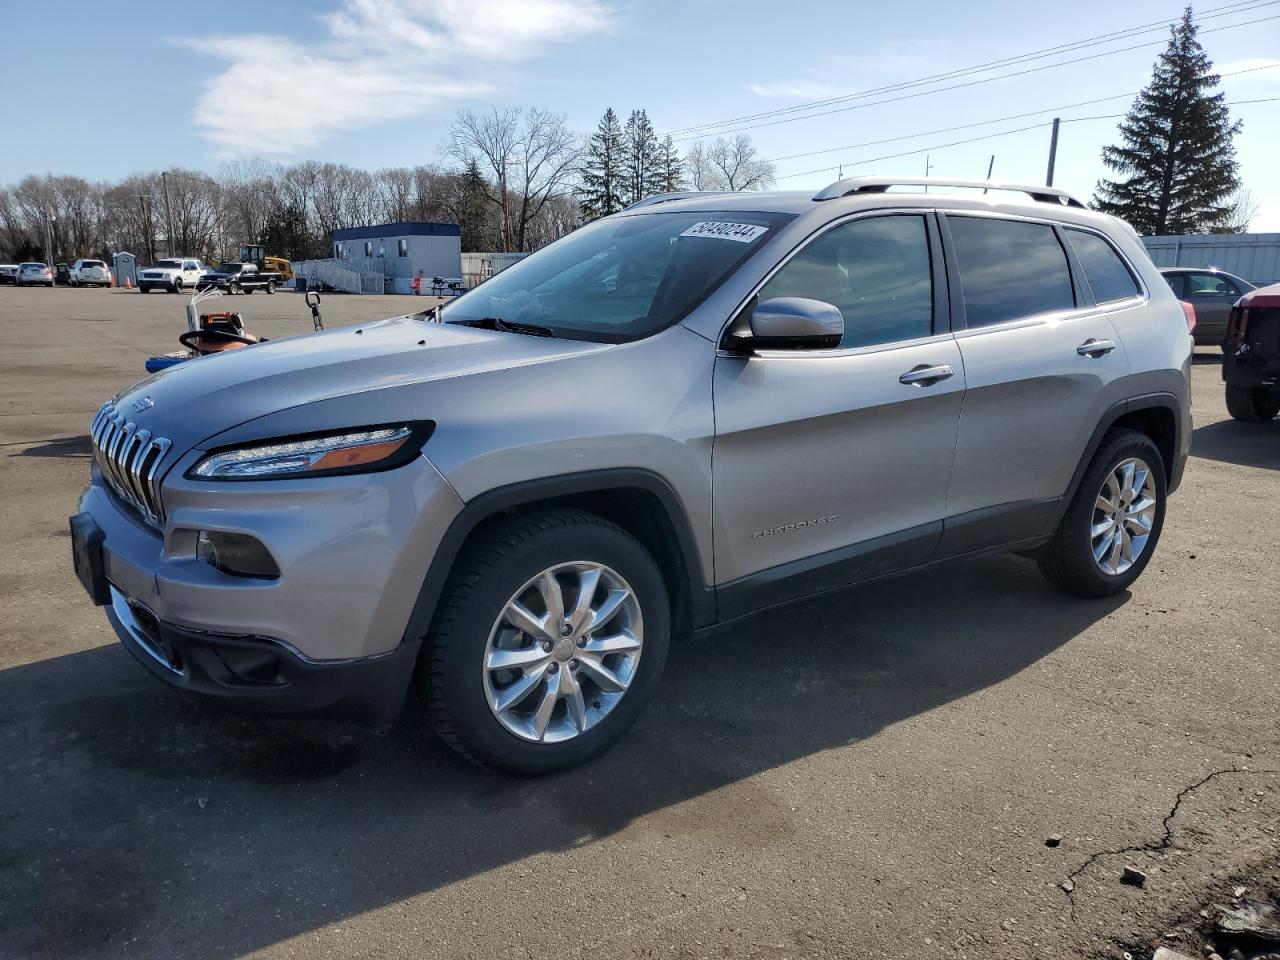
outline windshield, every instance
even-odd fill
[[[175,260],[159,260],[154,265],[155,268],[168,269],[180,269],[180,262]]]
[[[443,308],[444,321],[475,324],[496,320],[545,328],[554,336],[616,343],[645,337],[678,322],[793,216],[759,212],[708,212],[650,213],[603,220],[588,225],[510,267]]]

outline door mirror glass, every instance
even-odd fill
[[[839,346],[844,334],[844,321],[840,309],[828,302],[802,297],[775,297],[756,304],[750,315],[748,336],[736,338],[742,345],[752,349],[831,349]]]

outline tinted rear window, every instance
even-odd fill
[[[1067,257],[1052,228],[1045,224],[985,218],[949,216],[947,220],[959,265],[967,326],[971,328],[995,324],[1048,312],[1070,309],[1075,305]]]
[[[1100,304],[1131,298],[1139,295],[1141,291],[1136,281],[1118,254],[1106,240],[1094,234],[1068,228],[1066,234],[1079,261],[1096,301]]]
[[[102,261],[90,260],[92,261],[84,261],[82,266],[86,268],[101,268],[106,266]]]

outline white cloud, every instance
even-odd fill
[[[601,0],[343,0],[341,7],[323,18],[326,40],[305,47],[283,35],[218,36],[180,41],[201,53],[225,62],[223,69],[207,82],[192,117],[197,128],[229,155],[292,153],[339,132],[422,114],[448,102],[492,93],[494,71],[543,53],[552,45],[577,39],[605,29],[607,11]]]

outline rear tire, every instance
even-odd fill
[[[608,747],[632,725],[657,683],[669,648],[670,606],[662,575],[649,553],[624,530],[597,516],[574,509],[513,516],[486,529],[460,555],[439,605],[420,664],[421,683],[436,730],[447,744],[479,765],[523,776],[540,775],[578,765]],[[510,614],[517,608],[548,624],[546,633],[514,627]],[[564,623],[556,625],[551,603],[539,604],[548,575],[555,586],[550,594],[561,598]],[[521,658],[521,666],[504,669],[491,667],[496,651]],[[598,664],[607,667],[607,685],[596,682]],[[592,592],[578,608],[578,595],[589,581]],[[606,692],[619,679],[625,680],[622,691]],[[589,628],[598,611],[600,616],[597,636]],[[628,652],[603,652],[624,643]],[[612,600],[614,605],[607,618],[602,613]]]
[[[1039,569],[1046,578],[1065,593],[1083,597],[1107,597],[1123,592],[1139,577],[1155,551],[1162,530],[1167,498],[1165,465],[1158,448],[1147,435],[1129,429],[1114,429],[1104,437],[1053,537],[1038,558]],[[1141,464],[1131,475],[1140,489],[1118,489],[1117,479],[1126,464]],[[1107,497],[1110,490],[1118,491],[1118,496]],[[1155,502],[1139,513],[1149,499]],[[1145,479],[1140,473],[1142,465],[1146,468]],[[1103,508],[1109,499],[1114,507]]]
[[[264,291],[269,295],[273,295],[276,291],[276,286],[275,281],[268,281]]]
[[[1280,391],[1262,388],[1227,385],[1225,389],[1226,405],[1229,413],[1234,419],[1247,422],[1264,422],[1274,419],[1280,411]]]

